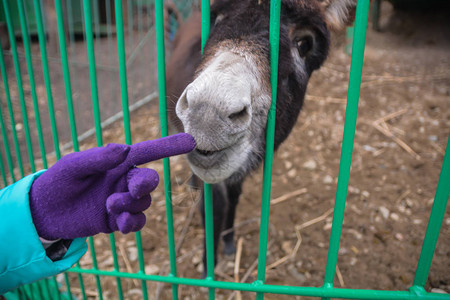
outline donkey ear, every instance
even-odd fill
[[[320,0],[321,4],[323,7],[326,21],[330,29],[335,30],[340,30],[347,26],[351,25],[354,21],[356,8],[356,0]]]

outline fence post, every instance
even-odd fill
[[[269,35],[270,47],[270,61],[271,73],[270,77],[271,83],[271,93],[272,99],[270,108],[267,116],[266,139],[266,145],[264,161],[263,185],[261,211],[260,234],[259,242],[258,265],[258,271],[256,284],[264,284],[266,271],[267,248],[268,238],[271,190],[272,172],[274,145],[275,129],[276,107],[279,49],[280,22],[281,4],[281,0],[270,0],[270,31]],[[260,300],[264,299],[264,293],[257,293],[256,299]]]
[[[334,280],[336,268],[341,234],[348,187],[356,124],[361,81],[363,64],[367,22],[368,16],[369,0],[358,0],[357,4],[351,64],[346,112],[339,172],[331,234],[324,281],[324,287],[332,287]]]

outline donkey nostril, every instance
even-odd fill
[[[247,114],[247,109],[245,106],[243,109],[237,112],[231,114],[227,117],[231,120],[235,120],[239,119],[243,117]]]
[[[185,90],[182,94],[177,102],[176,108],[176,112],[178,116],[179,115],[188,110],[189,106],[188,100],[187,97],[187,91]]]

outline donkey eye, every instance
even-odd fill
[[[313,46],[313,40],[312,36],[308,36],[305,36],[296,40],[296,46],[300,57],[305,58],[310,51],[312,50]]]

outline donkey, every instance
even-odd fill
[[[265,134],[268,112],[271,102],[269,43],[269,22],[270,0],[216,0],[211,7],[211,31],[202,57],[200,51],[200,14],[196,13],[180,28],[174,41],[172,55],[167,66],[167,87],[169,120],[177,129],[192,134],[198,147],[186,157],[194,174],[207,183],[213,184],[214,251],[216,255],[222,231],[226,231],[223,237],[225,254],[233,254],[235,250],[233,227],[236,209],[245,177],[260,166],[265,153]],[[308,81],[313,71],[320,67],[328,55],[330,40],[330,30],[339,29],[349,23],[357,0],[281,0],[281,11],[279,63],[275,135],[275,150],[286,139],[295,124],[303,103]],[[204,248],[203,259],[204,277],[206,273],[206,248]],[[201,211],[204,225],[204,203],[201,198]]]

